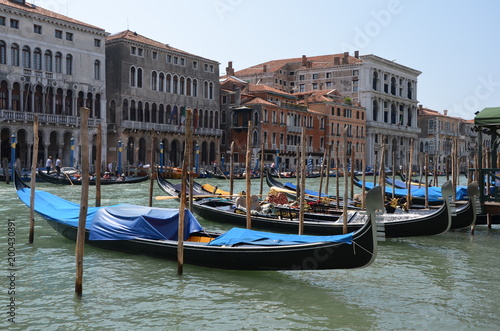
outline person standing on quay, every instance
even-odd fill
[[[53,157],[49,156],[46,162],[46,168],[47,174],[49,174],[52,167],[52,158]]]
[[[57,172],[57,176],[60,176],[61,168],[62,163],[59,157],[56,160],[55,164],[55,168]]]

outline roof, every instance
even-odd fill
[[[474,119],[474,124],[480,126],[493,126],[500,125],[500,107],[488,107],[490,108],[485,108],[476,115]]]
[[[421,116],[431,116],[444,117],[449,119],[462,120],[464,120],[462,118],[453,116],[448,116],[450,115],[446,114],[447,111],[445,110],[445,114],[442,114],[435,110],[434,110],[427,108],[421,107],[419,108],[418,109],[418,115]]]
[[[157,48],[178,53],[183,53],[181,54],[189,55],[204,59],[211,62],[218,63],[217,61],[207,59],[191,53],[172,47],[171,46],[146,37],[137,33],[138,32],[128,30],[124,30],[124,31],[113,34],[107,37],[106,40],[107,43],[122,40],[126,40]]]
[[[259,74],[264,72],[264,67],[266,68],[266,72],[274,72],[288,65],[295,65],[296,68],[306,68],[306,66],[302,66],[303,59],[302,57],[296,58],[274,60],[266,62],[235,72],[235,76],[243,76],[255,74]],[[344,53],[339,54],[326,55],[307,57],[304,58],[309,64],[311,68],[320,68],[325,67],[334,66],[334,59],[338,58],[342,59],[344,57]],[[352,56],[347,56],[348,64],[352,64],[364,62],[360,59]],[[340,65],[346,65],[341,63]]]
[[[0,4],[27,12],[59,20],[66,21],[66,22],[80,25],[95,29],[104,31],[104,29],[100,28],[84,22],[79,21],[64,15],[51,11],[39,6],[29,3],[24,4],[13,1],[4,0],[0,0]]]
[[[263,92],[282,96],[288,98],[292,99],[296,99],[296,97],[295,96],[291,94],[263,84],[258,84],[248,83],[246,91],[250,93]]]
[[[277,105],[273,103],[258,97],[256,97],[251,100],[243,104],[241,104],[246,106],[251,105],[262,105],[273,106],[277,106]]]

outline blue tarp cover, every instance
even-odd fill
[[[125,240],[138,238],[149,239],[164,239],[177,240],[178,219],[179,211],[175,209],[156,208],[126,204],[104,207],[88,207],[85,229],[90,229],[90,240]],[[62,223],[77,227],[79,222],[80,205],[66,200],[47,192],[35,190],[35,211],[44,217]],[[201,231],[202,227],[189,210],[185,210],[185,240],[193,232]],[[30,201],[30,188],[17,191],[20,199],[29,207]]]
[[[431,202],[439,201],[443,201],[442,192],[440,187],[433,186],[428,188],[428,200]],[[456,200],[468,200],[467,186],[457,186],[456,191]],[[418,189],[410,189],[410,193],[412,197],[425,198],[425,187],[422,187]],[[395,195],[397,197],[407,197],[408,189],[394,189]],[[365,182],[366,191],[372,189],[375,185],[371,182]],[[389,186],[386,186],[385,189],[386,194],[392,194],[393,188]],[[360,181],[357,182],[361,185],[363,183]]]
[[[291,245],[324,242],[335,242],[351,244],[353,239],[352,233],[342,235],[320,236],[286,234],[272,233],[251,230],[240,228],[232,228],[232,229],[210,242],[209,245],[214,246],[231,246],[239,244],[270,245],[268,246]]]
[[[90,228],[90,240],[125,240],[138,238],[147,239],[178,240],[178,231],[179,209],[170,209],[146,207],[128,204],[123,205],[101,208],[96,214]],[[185,210],[184,227],[184,241],[188,238],[191,233],[201,231],[202,227],[189,210]]]

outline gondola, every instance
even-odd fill
[[[385,230],[385,237],[389,238],[436,235],[450,230],[452,220],[451,211],[451,202],[447,201],[437,209],[426,213],[417,212],[394,214],[383,214],[379,216],[379,220]],[[204,219],[211,221],[246,226],[246,214],[239,209],[232,200],[213,198],[203,198],[193,203],[193,212]],[[342,218],[325,214],[316,213],[316,215],[309,217],[305,214],[304,227],[304,232],[311,234],[340,234],[343,230]],[[267,229],[278,230],[284,232],[298,232],[298,221],[297,217],[290,219],[286,213],[278,217],[264,217],[252,212],[252,226]],[[347,222],[348,231],[353,231],[363,226],[367,219],[366,212],[350,210]],[[158,183],[161,189],[168,194],[178,196],[179,192],[175,190],[175,186],[167,181],[158,179]],[[463,218],[469,218],[466,212],[470,211],[467,204],[455,217],[463,222]],[[452,195],[453,190],[449,182],[444,188],[445,193]],[[383,188],[377,186],[381,193]]]
[[[235,228],[223,234],[211,233],[203,230],[189,210],[185,210],[184,263],[208,267],[236,270],[308,270],[331,269],[350,269],[368,266],[375,260],[377,248],[376,229],[372,219],[357,231],[339,236],[306,236],[278,234]],[[178,227],[178,209],[172,209],[145,207],[127,204],[105,207],[89,207],[86,220],[85,242],[90,245],[101,248],[151,256],[172,260],[176,260],[178,255],[177,231]],[[35,194],[35,211],[47,220],[54,229],[70,240],[76,240],[80,206],[49,193],[37,190]],[[15,180],[18,197],[29,207],[31,189],[19,180]]]
[[[42,170],[39,170],[37,174],[37,178],[50,183],[64,185],[81,185],[82,181],[80,179],[67,175],[62,174],[60,176],[48,174]],[[147,175],[145,176],[137,177],[131,176],[125,177],[121,180],[113,179],[106,180],[102,179],[100,180],[101,185],[128,184],[137,183],[146,181],[150,177]],[[96,179],[89,179],[89,185],[96,185]]]

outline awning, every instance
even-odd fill
[[[500,125],[500,107],[492,107],[488,108],[484,108],[481,112],[478,113],[474,119],[474,124],[478,126],[491,126]]]

